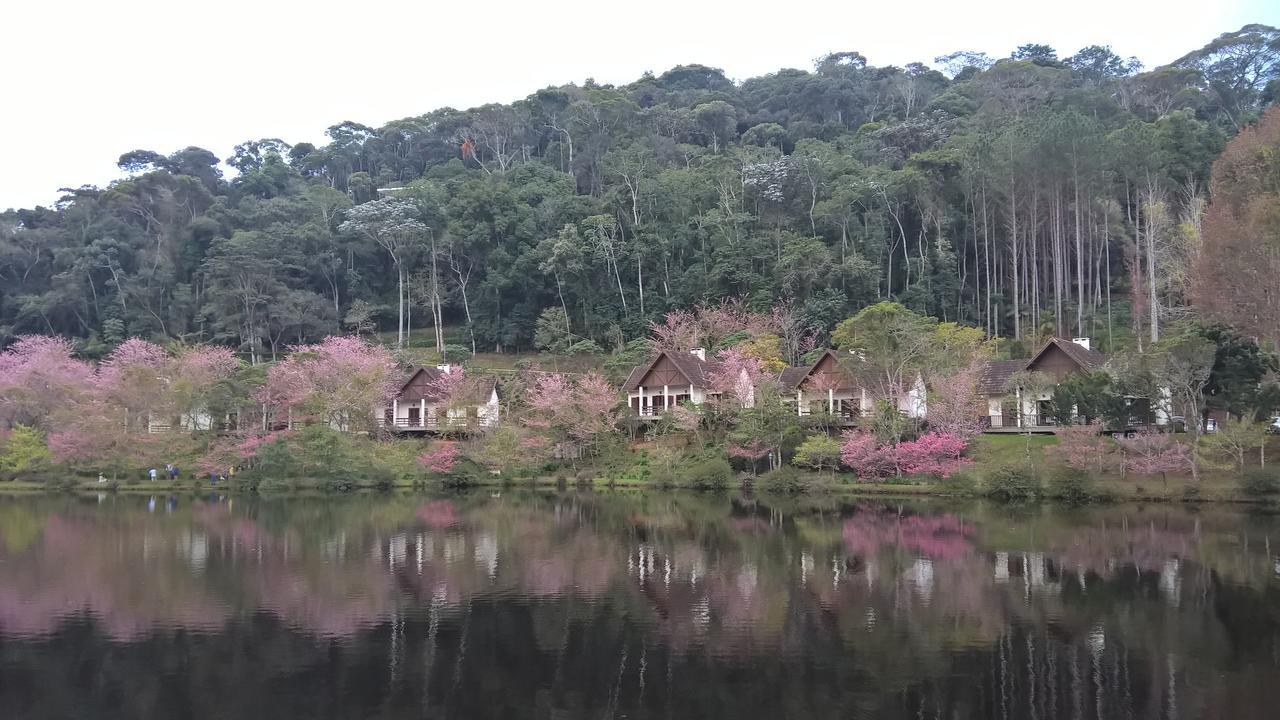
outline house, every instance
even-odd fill
[[[839,357],[832,350],[827,350],[810,365],[784,368],[779,377],[779,391],[786,402],[795,402],[798,416],[806,416],[816,412],[839,416],[841,424],[852,425],[860,417],[869,413],[873,404],[868,394],[853,374],[841,365]]]
[[[979,392],[986,400],[986,425],[992,431],[1035,428],[1047,430],[1055,424],[1051,414],[1052,390],[1040,389],[1034,392],[1025,389],[1010,386],[1010,380],[1019,373],[1032,372],[1044,373],[1055,385],[1073,374],[1093,372],[1102,369],[1108,360],[1106,355],[1091,348],[1090,338],[1067,339],[1052,337],[1031,358],[987,361],[979,380]],[[1157,411],[1157,424],[1162,424],[1165,414]],[[1145,403],[1145,399],[1130,398]]]
[[[723,364],[714,360],[707,360],[705,348],[694,348],[687,353],[675,351],[662,351],[645,364],[634,367],[623,385],[623,390],[628,396],[628,406],[633,416],[644,418],[659,418],[669,409],[687,403],[698,405],[721,396],[721,391],[712,387],[712,378],[723,371]],[[752,406],[754,399],[754,389],[747,388],[745,406]],[[747,383],[745,371],[742,380]]]
[[[779,390],[785,402],[795,402],[798,415],[805,416],[818,412],[840,416],[842,424],[851,425],[859,418],[870,413],[876,400],[874,391],[867,389],[850,368],[860,361],[856,355],[842,357],[832,350],[825,350],[811,365],[785,368],[779,376]],[[924,418],[927,409],[925,384],[918,373],[911,387],[895,399],[896,406],[903,415],[913,418]]]
[[[417,367],[402,385],[389,406],[384,407],[379,419],[380,425],[397,432],[426,432],[453,429],[484,428],[496,426],[501,414],[496,380],[480,386],[480,396],[474,399],[474,403],[459,407],[446,407],[441,393],[444,377],[455,370],[449,364],[433,367]]]

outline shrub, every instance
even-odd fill
[[[1253,497],[1260,497],[1280,492],[1280,468],[1272,467],[1249,467],[1242,474],[1239,481],[1241,489],[1246,495]]]
[[[1008,502],[1030,501],[1036,498],[1040,493],[1039,481],[1034,472],[1029,466],[1021,465],[1009,465],[993,469],[985,479],[985,494],[989,497]]]
[[[782,466],[762,474],[758,481],[760,487],[766,492],[778,494],[805,494],[815,490],[815,484],[813,479],[791,467]]]
[[[17,476],[37,474],[49,469],[52,463],[52,456],[46,444],[44,434],[39,429],[18,424],[10,432],[0,454],[0,471]]]
[[[1068,466],[1059,468],[1050,476],[1048,486],[1048,496],[1068,503],[1079,504],[1087,503],[1098,499],[1099,495],[1089,474],[1083,470]]]
[[[728,487],[732,480],[732,469],[725,457],[709,456],[691,458],[689,462],[676,469],[676,481],[683,486],[701,490],[722,490]]]

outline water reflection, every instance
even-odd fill
[[[960,505],[809,502],[672,494],[505,494],[501,496],[300,498],[253,502],[223,497],[0,498],[0,717],[77,717],[88,706],[104,717],[885,717],[1109,718],[1267,717],[1280,696],[1280,560],[1270,546],[1280,521],[1219,508],[1113,507],[1081,511]]]

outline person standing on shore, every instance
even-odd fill
[[[149,470],[149,478],[152,482],[156,481],[157,477],[157,471],[154,467]]]

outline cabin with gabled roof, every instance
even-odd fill
[[[1043,390],[1033,393],[1025,389],[1011,386],[1011,380],[1020,372],[1041,372],[1057,384],[1074,374],[1095,372],[1104,368],[1108,360],[1107,355],[1091,348],[1090,338],[1066,338],[1051,337],[1030,358],[987,361],[979,380],[979,391],[987,400],[987,414],[984,423],[990,432],[1013,431],[1035,431],[1050,432],[1055,423],[1051,413],[1052,391]],[[1134,418],[1129,425],[1150,423],[1153,419],[1156,425],[1166,425],[1168,420],[1167,403],[1159,403],[1153,409],[1149,398],[1127,397]]]
[[[686,353],[675,351],[661,351],[643,365],[635,366],[624,383],[623,390],[628,396],[628,406],[632,415],[641,418],[658,418],[673,408],[685,403],[699,405],[719,397],[722,391],[712,387],[711,378],[723,371],[723,364],[715,360],[707,360],[704,348],[695,348]],[[746,406],[753,404],[753,393],[749,393]]]
[[[440,392],[442,377],[456,370],[447,364],[434,367],[422,366],[416,368],[403,383],[389,405],[384,407],[379,417],[380,426],[394,432],[409,433],[423,433],[450,430],[482,429],[497,426],[500,414],[500,404],[497,382],[487,383],[481,388],[485,396],[474,398],[474,402],[458,407],[447,407]]]
[[[849,370],[841,365],[840,358],[832,350],[825,350],[811,365],[784,368],[779,377],[779,391],[785,401],[795,403],[798,415],[806,416],[817,412],[839,417],[841,424],[851,425],[871,410],[872,402],[865,388]]]

